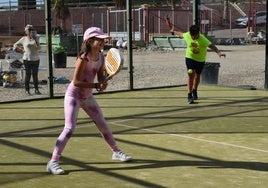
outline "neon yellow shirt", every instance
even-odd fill
[[[207,49],[207,48],[211,43],[204,35],[200,34],[198,39],[197,40],[193,40],[191,37],[190,32],[187,32],[183,34],[183,38],[185,39],[187,45],[186,54],[186,58],[189,58],[199,62],[204,62],[206,61]]]

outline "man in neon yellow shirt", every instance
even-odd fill
[[[189,30],[189,31],[184,33],[180,31],[173,31],[172,29],[171,33],[185,39],[187,47],[186,52],[186,60],[185,60],[188,73],[187,83],[188,97],[188,103],[193,105],[194,101],[198,99],[197,91],[200,80],[200,73],[201,75],[206,60],[207,50],[208,47],[217,53],[219,57],[223,56],[226,57],[226,55],[225,54],[220,52],[217,47],[208,40],[205,36],[200,33],[200,30],[198,26],[194,25],[192,25]]]

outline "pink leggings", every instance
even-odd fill
[[[90,95],[88,98],[81,100],[75,98],[67,94],[65,95],[64,104],[65,122],[65,126],[62,132],[59,136],[56,142],[51,159],[54,160],[59,160],[60,157],[69,139],[72,135],[75,129],[79,110],[80,107],[87,113],[89,117],[93,120],[101,134],[104,139],[113,151],[117,151],[118,149],[115,140],[111,131],[105,120],[105,119],[101,110],[93,95]]]

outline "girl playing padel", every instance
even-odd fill
[[[64,174],[64,171],[59,164],[59,159],[68,141],[72,135],[75,129],[78,112],[81,107],[94,122],[99,130],[102,136],[113,152],[112,156],[112,160],[129,161],[133,158],[121,151],[118,147],[111,131],[105,120],[105,119],[101,110],[93,95],[92,91],[94,88],[100,91],[106,90],[107,85],[104,74],[104,55],[100,52],[104,46],[104,40],[110,38],[109,36],[105,35],[101,29],[96,27],[91,27],[85,31],[81,48],[81,51],[76,61],[76,64],[73,79],[68,87],[65,95],[64,104],[65,126],[58,138],[52,154],[51,160],[47,164],[47,172],[54,174]],[[97,75],[98,83],[94,83],[94,80]]]

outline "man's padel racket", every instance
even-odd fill
[[[169,17],[166,17],[165,20],[167,26],[170,32],[172,29],[172,23],[170,21]]]
[[[104,66],[105,64],[106,77],[106,81],[110,80],[113,77],[120,71],[123,66],[124,59],[123,58],[121,53],[118,49],[114,48],[111,48],[107,53],[106,58],[105,56],[105,61]]]

